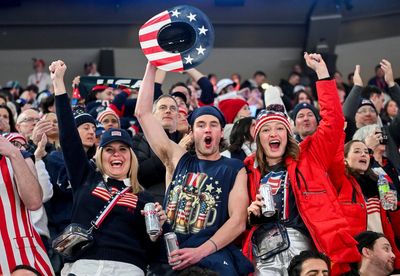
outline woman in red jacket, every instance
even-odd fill
[[[332,275],[338,275],[349,270],[349,263],[358,261],[360,257],[356,247],[356,242],[349,233],[348,224],[339,205],[336,192],[327,174],[327,170],[334,159],[339,144],[344,122],[335,82],[329,78],[329,74],[326,66],[320,55],[304,53],[306,64],[316,72],[319,80],[316,85],[321,109],[322,120],[316,132],[304,140],[299,147],[293,138],[286,114],[272,110],[268,110],[260,114],[257,119],[255,135],[257,144],[257,152],[245,160],[246,165],[249,172],[249,191],[252,202],[248,209],[249,223],[253,226],[246,234],[242,252],[256,264],[256,274],[264,275],[287,274],[286,269],[292,257],[302,251],[313,247],[329,256],[333,263],[332,270]],[[265,184],[271,187],[276,211],[274,217],[266,218],[261,214],[262,198],[259,194],[259,186]]]
[[[346,172],[346,176],[349,182],[344,182],[338,193],[338,197],[340,201],[345,197],[356,199],[357,202],[366,206],[363,212],[359,211],[356,215],[349,212],[345,213],[350,225],[358,224],[360,219],[366,220],[367,230],[386,234],[385,235],[391,244],[393,252],[396,256],[394,267],[400,270],[400,252],[396,245],[395,238],[395,231],[399,226],[392,220],[398,216],[397,205],[395,210],[384,210],[379,199],[379,193],[377,183],[378,177],[371,168],[371,161],[367,145],[363,142],[359,140],[350,140],[344,147],[344,152]]]

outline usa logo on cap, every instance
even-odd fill
[[[121,131],[112,131],[111,134],[111,136],[122,136],[122,135]]]
[[[204,13],[198,9],[194,7],[186,5],[182,5],[162,12],[153,17],[142,26],[139,31],[139,39],[142,50],[149,61],[155,66],[165,71],[171,71],[180,72],[197,66],[207,58],[214,44],[214,32],[213,27]]]

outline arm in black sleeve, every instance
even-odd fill
[[[393,139],[398,147],[400,147],[400,113],[398,113],[394,119],[392,121],[388,127],[390,134],[390,135]]]
[[[201,89],[201,94],[199,99],[203,104],[208,105],[213,103],[214,101],[214,93],[213,86],[207,77],[203,76],[205,77],[201,77],[197,82]]]
[[[343,112],[345,117],[349,119],[355,120],[355,115],[357,111],[358,107],[358,104],[361,98],[361,92],[363,88],[361,86],[355,85],[354,85],[346,99],[343,105]]]
[[[399,107],[400,105],[400,88],[398,84],[396,82],[396,84],[388,89],[388,93],[391,98],[396,102]]]
[[[60,141],[65,163],[72,188],[75,190],[82,184],[89,169],[89,162],[77,129],[69,101],[68,95],[66,94],[59,95],[55,97],[56,114],[58,120]]]
[[[163,93],[162,88],[162,84],[155,82],[154,85],[154,97],[153,101],[157,100]]]

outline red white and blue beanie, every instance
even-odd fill
[[[263,125],[269,122],[278,122],[282,123],[290,134],[291,135],[293,135],[293,133],[289,122],[287,116],[284,112],[279,111],[278,112],[276,107],[274,106],[279,106],[278,105],[268,106],[266,110],[261,111],[257,117],[256,121],[255,132],[255,136],[256,138],[261,129]]]

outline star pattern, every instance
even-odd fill
[[[188,18],[190,22],[195,21],[196,21],[196,16],[198,15],[190,13],[189,14],[187,17]]]
[[[172,16],[173,16],[178,18],[181,13],[176,9],[177,10],[173,10],[172,12]]]
[[[165,71],[181,72],[196,67],[205,60],[210,53],[214,43],[214,29],[206,15],[200,10],[194,7],[187,5],[180,5],[164,11],[153,17],[142,26],[139,31],[139,40],[145,55],[151,62],[155,66]],[[171,45],[171,49],[167,50],[159,45],[158,39],[154,40],[154,35],[149,35],[150,33],[154,34],[160,31],[167,24],[174,25],[174,23],[183,23],[188,24],[192,34],[188,38],[188,47],[178,48],[173,47],[171,39],[181,42],[186,42],[186,37],[184,41],[176,34],[170,34],[171,38],[164,37],[166,45]],[[160,46],[157,48],[153,46]]]
[[[199,35],[206,35],[206,31],[207,33],[208,29],[206,29],[204,25],[200,28],[198,28],[199,32]]]
[[[198,48],[195,49],[199,52],[196,53],[199,55],[204,55],[204,51],[207,50],[200,45]]]
[[[185,59],[186,64],[192,64],[193,59],[190,55],[190,54],[186,57],[184,57]]]
[[[206,191],[210,192],[211,193],[213,189],[213,188],[212,184],[207,184],[206,187]]]
[[[222,193],[222,190],[219,186],[216,190],[216,191],[218,194]]]

